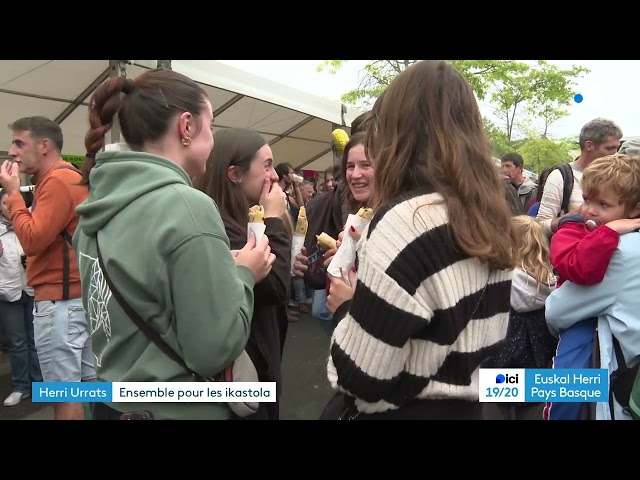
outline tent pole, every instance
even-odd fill
[[[126,78],[126,60],[109,60],[109,77],[116,77],[121,76]],[[118,119],[116,115],[113,120],[113,124],[110,130],[111,134],[111,143],[116,144],[120,143],[120,128]]]

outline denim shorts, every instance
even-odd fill
[[[34,340],[44,382],[76,382],[96,379],[95,361],[91,346],[91,334],[80,297],[76,299],[51,301],[36,301],[34,308]]]

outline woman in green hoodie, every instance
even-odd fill
[[[83,181],[89,185],[89,198],[76,209],[81,219],[73,241],[80,267],[84,307],[89,317],[98,381],[113,382],[187,382],[196,380],[186,368],[159,349],[136,325],[115,299],[105,280],[105,273],[128,304],[181,358],[189,369],[203,377],[215,376],[236,359],[245,347],[250,331],[254,302],[253,286],[269,274],[274,260],[266,235],[257,245],[253,236],[234,257],[217,207],[208,196],[192,187],[191,178],[204,174],[207,160],[214,144],[211,129],[213,121],[212,106],[205,91],[189,78],[169,70],[151,70],[132,80],[119,77],[108,79],[96,89],[90,101],[89,128],[85,138],[87,158],[83,166]],[[226,403],[136,403],[95,404],[95,419],[117,419],[125,412],[149,410],[155,419],[228,419],[234,416]],[[100,152],[117,113],[123,137],[131,151]],[[98,261],[98,241],[103,264]]]

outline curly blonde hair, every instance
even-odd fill
[[[624,204],[627,213],[635,208],[640,202],[640,157],[626,154],[615,154],[596,159],[585,168],[581,182],[583,193],[589,197],[596,197],[603,192],[609,192],[617,196],[620,204]]]

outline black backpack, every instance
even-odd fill
[[[564,188],[563,189],[563,197],[561,206],[561,210],[560,214],[565,214],[569,212],[569,206],[571,194],[574,186],[574,178],[572,169],[569,163],[565,162],[566,163],[561,163],[555,166],[552,170],[559,170],[562,175],[563,179]]]

